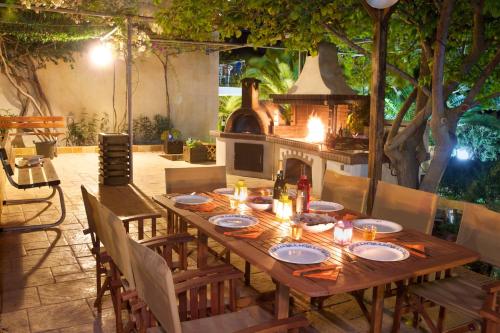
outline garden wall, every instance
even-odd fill
[[[190,52],[170,57],[168,71],[171,113],[174,126],[182,131],[185,137],[207,138],[210,130],[216,127],[218,103],[218,53],[207,55],[203,52]],[[90,117],[96,112],[101,119],[103,113],[107,114],[110,128],[112,123],[113,103],[113,65],[105,68],[98,68],[90,63],[87,53],[75,54],[75,61],[72,65],[64,63],[48,64],[46,69],[39,70],[39,78],[51,104],[55,115],[71,116],[78,121],[83,113]],[[133,67],[133,105],[134,119],[142,114],[152,119],[155,114],[166,115],[166,104],[163,68],[158,59],[153,55],[146,55],[135,59]],[[125,112],[126,93],[125,78],[125,62],[118,58],[115,62],[116,74],[115,105],[118,121],[122,120]],[[18,113],[18,104],[15,93],[5,77],[0,74],[0,109],[9,109],[13,113]]]

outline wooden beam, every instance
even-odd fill
[[[390,15],[392,11],[373,9],[371,11],[374,18],[374,36],[373,41],[371,67],[372,73],[370,89],[370,120],[369,143],[368,175],[370,178],[370,189],[368,197],[368,213],[371,213],[373,205],[377,182],[381,179],[382,173],[382,164],[384,153],[383,147],[385,94],[386,74],[388,23]]]
[[[131,17],[127,17],[127,41],[126,64],[126,81],[127,103],[127,116],[128,124],[129,146],[130,146],[129,153],[129,166],[130,182],[133,183],[133,131],[133,125],[132,92],[132,26]]]

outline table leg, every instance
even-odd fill
[[[381,285],[373,288],[372,307],[371,319],[370,326],[370,333],[382,333],[383,306],[384,308],[384,297],[385,285]]]
[[[289,315],[290,288],[282,283],[276,282],[275,301],[275,318],[280,319],[287,318]]]
[[[203,268],[207,266],[208,258],[208,237],[199,229],[198,228],[197,243],[197,267],[199,268]]]

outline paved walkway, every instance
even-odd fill
[[[0,333],[29,332],[114,332],[114,316],[109,297],[105,299],[103,312],[99,315],[92,306],[95,296],[95,263],[89,249],[90,239],[81,232],[86,226],[86,218],[80,192],[80,185],[84,184],[91,187],[96,187],[98,162],[96,154],[64,154],[55,159],[54,163],[62,180],[68,211],[66,220],[58,229],[22,234],[16,233],[0,234]],[[296,294],[294,312],[304,313],[318,332],[365,332],[368,328],[367,322],[351,297],[347,295],[339,295],[331,298],[326,308],[320,312],[309,310],[307,301]],[[161,157],[156,153],[135,153],[135,182],[147,195],[164,194],[164,168],[168,166],[188,166],[183,162],[171,162]],[[58,205],[33,204],[27,205],[6,207],[1,217],[2,226],[21,223],[38,224],[53,221],[58,213]],[[267,276],[254,270],[252,277],[253,287],[259,292],[272,291],[273,285]],[[7,185],[7,195],[9,199],[35,194],[42,196],[47,190],[18,191]],[[385,332],[393,321],[389,310],[384,317]],[[248,180],[255,185],[269,185],[269,182],[258,180]],[[242,262],[235,257],[234,265],[241,266]],[[403,326],[402,332],[416,332]],[[236,178],[230,176],[228,180],[233,183]],[[385,304],[391,304],[394,300],[388,300]]]

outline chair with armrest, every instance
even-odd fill
[[[323,180],[323,187],[321,197],[322,200],[333,201],[341,204],[346,208],[357,212],[366,213],[367,200],[369,188],[369,183],[370,179],[365,177],[349,176],[341,174],[331,170],[326,170]]]
[[[468,270],[463,267],[452,272],[447,272],[448,277],[430,282],[410,286],[409,290],[411,294],[415,304],[410,304],[422,317],[432,332],[443,332],[446,310],[454,311],[468,320],[461,331],[467,331],[470,326],[481,326],[481,332],[492,333],[500,331],[500,281]],[[481,256],[481,260],[494,266],[500,266],[500,213],[494,212],[480,205],[465,203],[457,240],[457,243],[478,252]],[[430,319],[423,301],[429,301],[439,306],[439,314],[436,324]],[[396,312],[393,332],[398,332],[400,323],[400,307]],[[461,327],[453,328],[458,331]]]
[[[396,222],[400,224],[405,228],[414,229],[430,235],[433,228],[435,215],[437,207],[438,197],[436,194],[413,189],[381,181],[379,181],[377,186],[372,213],[370,214],[375,218],[383,219]]]
[[[132,240],[129,239],[130,253],[137,291],[139,299],[147,305],[147,309],[153,314],[155,320],[151,321],[149,313],[142,311],[141,332],[145,332],[148,325],[147,333],[164,332],[175,333],[202,332],[206,333],[233,332],[245,333],[256,332],[274,332],[280,330],[294,330],[308,325],[307,319],[300,317],[296,317],[278,320],[273,320],[272,315],[257,306],[253,306],[236,312],[226,313],[222,301],[224,297],[224,284],[228,281],[230,291],[234,289],[236,281],[242,277],[242,273],[233,268],[229,268],[223,273],[198,276],[196,272],[182,273],[186,275],[183,282],[179,282],[178,277],[172,274],[166,263],[162,258],[152,251]],[[190,305],[189,309],[190,321],[181,321],[185,307],[188,301]],[[182,294],[189,295],[189,301],[185,297],[178,300],[176,296]],[[232,310],[236,307],[234,298],[230,302]],[[211,295],[208,305],[206,295],[209,291]],[[153,326],[155,321],[160,325]],[[211,317],[205,317],[208,313]]]
[[[117,331],[121,332],[123,329],[121,314],[121,310],[124,304],[124,295],[134,290],[135,285],[129,259],[127,241],[128,237],[122,220],[117,217],[107,208],[98,201],[96,197],[89,192],[86,188],[82,186],[82,194],[87,215],[89,228],[87,233],[90,233],[93,246],[93,252],[96,258],[96,283],[98,291],[95,305],[100,311],[102,296],[106,290],[110,290],[116,317]],[[172,250],[175,245],[193,240],[193,237],[187,234],[179,234],[168,236],[161,236],[140,240],[141,243],[153,249],[159,253],[172,265]],[[104,284],[101,284],[100,276],[104,273],[106,277]],[[100,246],[101,241],[104,246],[105,252]],[[187,269],[187,263],[185,267],[180,268]]]

